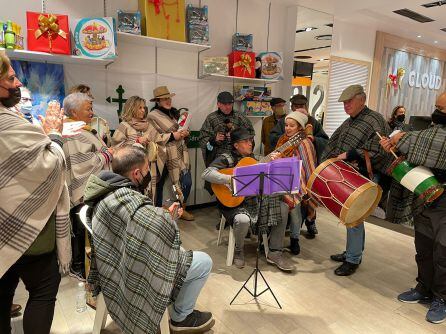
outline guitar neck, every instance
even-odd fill
[[[269,154],[261,159],[260,158],[260,162],[267,162],[271,161],[271,157],[273,154],[274,153],[281,153],[285,152],[285,150],[295,145],[303,139],[303,134],[300,132],[291,137],[291,138],[284,144],[280,146],[273,151]]]

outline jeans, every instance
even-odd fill
[[[191,191],[192,183],[192,179],[191,175],[190,170],[184,170],[180,172],[180,177],[181,191],[182,189],[184,199],[183,202],[186,203]],[[163,204],[163,192],[164,184],[168,175],[167,168],[164,168],[159,180],[156,185],[156,194],[155,205],[160,208]]]
[[[358,225],[352,228],[347,228],[347,233],[346,256],[346,261],[355,264],[359,264],[361,261],[364,248],[365,240],[365,230],[363,222]]]
[[[192,262],[186,276],[185,280],[174,303],[169,306],[169,314],[172,321],[181,322],[193,311],[200,292],[206,281],[212,269],[212,260],[208,254],[198,251],[194,251]]]
[[[301,204],[299,204],[289,212],[290,224],[290,238],[295,239],[299,239],[301,226],[302,224],[303,219],[301,209]]]
[[[12,266],[8,270],[0,279],[0,333],[5,334],[11,333],[10,314],[14,295],[20,278],[24,283],[25,287],[29,294],[29,298],[24,312],[23,321],[23,328],[24,334],[49,334],[54,313],[56,298],[61,278],[58,265],[56,253],[51,253],[35,256],[23,256]]]

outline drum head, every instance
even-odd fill
[[[371,214],[378,204],[381,198],[382,192],[381,188],[377,185],[371,182],[365,184],[357,189],[350,195],[341,211],[341,215],[340,219],[342,223],[348,226],[354,226],[361,222]]]

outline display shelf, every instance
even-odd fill
[[[279,80],[264,79],[252,78],[247,78],[231,76],[227,76],[218,74],[206,74],[201,76],[200,75],[200,79],[218,81],[226,81],[243,83],[260,84],[264,84],[264,85],[277,83]]]
[[[0,48],[0,51],[5,51],[9,58],[19,60],[45,62],[63,64],[71,64],[94,65],[98,65],[107,66],[112,63],[113,63],[114,59],[103,59],[87,58],[69,55],[55,54],[25,50],[12,50],[8,49]]]
[[[122,32],[118,32],[118,48],[119,46],[119,42],[155,47],[159,48],[175,50],[193,52],[199,52],[210,49],[212,46],[182,42],[151,37],[126,33]]]

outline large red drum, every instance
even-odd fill
[[[349,227],[353,227],[359,224],[372,213],[378,204],[382,194],[382,191],[380,187],[362,175],[350,165],[342,160],[335,158],[326,161],[319,165],[314,171],[310,177],[307,185],[310,195],[340,219],[341,223]]]

